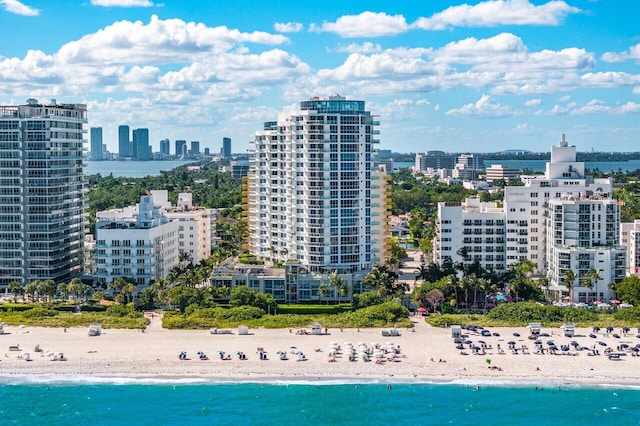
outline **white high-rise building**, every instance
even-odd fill
[[[637,219],[633,222],[620,224],[620,243],[626,248],[627,258],[627,275],[640,275],[640,220]]]
[[[606,205],[606,209],[613,209],[612,213],[598,213],[592,220],[602,224],[601,234],[597,235],[596,223],[592,224],[589,231],[596,233],[579,248],[584,250],[594,248],[600,254],[592,256],[590,265],[595,269],[604,270],[604,275],[614,280],[620,280],[619,268],[625,256],[620,256],[618,235],[619,215],[615,201],[611,200],[612,179],[593,179],[584,175],[584,163],[576,161],[576,150],[574,146],[569,146],[563,134],[560,143],[551,149],[551,160],[547,163],[545,175],[525,178],[525,186],[506,186],[503,206],[505,247],[506,258],[502,266],[494,259],[488,262],[486,257],[492,255],[480,246],[471,244],[483,244],[488,247],[487,238],[494,244],[495,229],[485,224],[485,220],[496,220],[480,207],[471,209],[469,205],[449,206],[440,202],[434,253],[435,262],[441,263],[448,258],[455,262],[463,260],[458,253],[461,247],[466,247],[471,261],[478,259],[486,269],[504,269],[517,262],[529,260],[535,264],[540,275],[550,274],[551,282],[550,290],[562,291],[558,276],[562,276],[564,265],[560,268],[557,258],[562,251],[569,248],[568,240],[550,241],[547,227],[552,225],[549,206],[573,200],[591,200],[589,205]],[[457,228],[470,233],[471,242],[461,234],[462,239],[449,237]],[[569,215],[560,223],[572,231],[575,225],[571,221],[574,215]],[[601,265],[599,260],[610,259],[610,264]],[[597,292],[609,295],[603,285]],[[499,211],[497,207],[489,213],[494,216]],[[583,280],[583,271],[576,270]],[[471,212],[479,217],[467,217]],[[573,298],[581,297],[578,291]],[[474,225],[476,219],[479,226]],[[549,268],[555,268],[553,273]]]
[[[57,104],[55,100],[43,105],[34,99],[29,99],[26,105],[10,106],[0,106],[0,201],[3,209],[0,218],[0,289],[15,280],[23,284],[36,279],[43,280],[51,279],[57,282],[66,282],[82,274],[84,266],[84,241],[86,224],[84,195],[85,183],[83,156],[85,125],[87,121],[87,110],[85,104]]]
[[[569,196],[578,197],[588,192],[597,193],[603,198],[610,198],[612,194],[612,188],[613,182],[611,178],[601,179],[594,179],[585,175],[584,163],[576,161],[576,146],[569,146],[563,133],[559,145],[551,147],[551,159],[546,165],[546,173],[542,176],[534,176],[525,180],[525,186],[509,186],[505,188],[504,204],[507,216],[507,265],[524,260],[530,260],[536,264],[539,273],[545,273],[544,257],[545,231],[545,210],[549,200]]]
[[[371,269],[374,263],[384,260],[388,224],[386,214],[381,217],[380,212],[388,212],[387,191],[387,179],[374,166],[374,155],[379,123],[365,108],[365,101],[348,100],[338,95],[327,98],[312,98],[301,103],[298,112],[280,114],[277,121],[265,123],[264,129],[255,133],[255,164],[249,173],[247,202],[251,252],[261,258],[277,261],[297,260],[311,272],[350,273]]]
[[[118,209],[96,212],[96,243],[94,253],[94,274],[101,284],[107,284],[117,277],[132,277],[141,285],[148,284],[151,280],[164,277],[171,269],[179,264],[180,254],[188,254],[190,262],[196,264],[210,256],[215,239],[215,209],[193,207],[191,193],[179,193],[177,206],[172,206],[166,190],[154,190],[141,197],[139,204]],[[144,242],[145,247],[130,249],[140,241]],[[137,263],[144,266],[136,267]]]
[[[619,242],[620,209],[616,200],[601,197],[600,193],[584,194],[577,197],[569,196],[550,200],[547,207],[546,236],[546,274],[549,279],[549,291],[556,294],[556,299],[566,293],[567,289],[564,282],[565,272],[570,269],[575,275],[572,292],[573,300],[577,302],[588,303],[598,300],[607,301],[615,295],[608,287],[609,283],[622,281],[626,274],[626,250]],[[596,269],[599,273],[599,279],[594,281],[588,272]]]
[[[179,221],[171,222],[154,203],[152,194],[142,195],[137,208],[114,211],[96,216],[96,230],[94,252],[94,275],[99,285],[106,286],[118,277],[132,278],[138,286],[147,285],[153,280],[165,277],[171,270],[179,264]]]

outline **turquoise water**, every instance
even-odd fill
[[[352,384],[246,383],[172,383],[134,384],[78,383],[56,384],[52,382],[30,383],[10,383],[5,380],[0,386],[0,425],[85,425],[181,425],[388,425],[419,424],[442,425],[446,424],[465,425],[497,424],[504,425],[579,425],[586,424],[609,425],[640,424],[640,390],[597,387],[548,387],[537,390],[533,385],[518,387],[483,385],[478,389],[474,386],[442,384],[409,384],[393,383],[390,390],[385,383]]]

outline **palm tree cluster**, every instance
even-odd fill
[[[18,299],[18,295],[22,297],[22,301],[41,302],[50,301],[59,294],[63,299],[67,300],[71,298],[75,300],[86,300],[93,292],[93,288],[83,282],[78,278],[73,278],[70,282],[57,284],[52,279],[42,280],[34,280],[23,285],[18,281],[13,281],[8,284],[9,290],[13,295],[15,303]]]
[[[413,293],[413,300],[418,306],[433,310],[447,306],[455,309],[486,310],[497,304],[496,294],[500,291],[506,300],[530,300],[541,301],[545,299],[542,289],[543,280],[535,280],[530,277],[536,268],[534,263],[528,260],[515,263],[508,270],[503,273],[484,269],[478,261],[470,261],[467,251],[463,248],[458,253],[463,259],[459,262],[454,262],[449,259],[440,264],[421,265],[415,280],[423,280],[423,284],[415,286]]]

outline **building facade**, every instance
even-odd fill
[[[0,107],[0,202],[3,206],[0,218],[0,233],[2,241],[0,245],[0,288],[5,288],[10,281],[17,281],[23,284],[36,279],[64,282],[82,274],[84,265],[84,241],[86,224],[84,198],[85,182],[83,156],[87,118],[87,110],[85,104],[57,104],[54,99],[47,106],[34,99],[29,99],[26,105]]]
[[[169,156],[170,154],[170,140],[168,139],[162,139],[160,142],[160,153],[164,155],[165,156]]]
[[[414,170],[417,172],[423,172],[429,169],[435,170],[442,169],[454,169],[457,157],[453,154],[449,154],[442,151],[428,151],[424,154],[416,154]]]
[[[434,260],[440,264],[447,259],[457,263],[463,260],[459,253],[460,248],[465,247],[471,256],[469,260],[479,260],[486,269],[505,269],[515,263],[527,260],[534,262],[538,274],[550,277],[549,290],[558,295],[567,292],[560,279],[566,269],[566,261],[560,266],[560,259],[565,257],[568,250],[572,256],[580,250],[593,250],[599,254],[590,257],[592,269],[603,270],[603,275],[613,280],[621,280],[620,265],[626,258],[619,241],[619,213],[616,202],[612,200],[612,179],[594,179],[584,175],[584,163],[576,161],[576,147],[569,146],[563,134],[559,144],[551,148],[551,160],[547,163],[545,176],[524,177],[525,186],[506,186],[503,203],[494,207],[502,212],[504,219],[504,263],[500,265],[495,256],[490,263],[485,257],[492,255],[479,246],[469,244],[483,243],[488,246],[487,239],[494,238],[496,229],[487,228],[483,221],[498,219],[489,217],[489,213],[463,205],[452,206],[440,203],[436,228],[437,234],[434,246]],[[553,225],[551,207],[559,203],[588,199],[580,203],[599,206],[607,211],[597,212],[591,225],[576,222],[579,218],[574,214],[567,214],[560,223]],[[552,225],[563,226],[567,230],[566,236],[573,235],[574,229],[579,233],[587,231],[582,229],[589,225],[590,238],[574,248],[570,238],[557,240],[549,238],[555,233],[547,228]],[[591,298],[611,295],[604,284],[597,295],[593,294]],[[473,218],[465,216],[466,211],[473,212],[481,217]],[[456,231],[461,238],[448,236]],[[604,258],[610,259],[609,263],[599,263]],[[575,293],[574,302],[580,297],[580,292]],[[578,276],[584,281],[584,270]],[[466,228],[464,221],[471,219]],[[583,288],[583,297],[588,298]],[[479,220],[476,228],[474,220]],[[464,232],[469,234],[466,240]],[[463,229],[461,233],[455,229]]]
[[[223,139],[222,154],[223,158],[230,158],[232,155],[231,138],[225,137]]]
[[[505,182],[516,182],[520,181],[520,171],[518,168],[508,167],[498,164],[494,164],[487,168],[486,169],[486,176],[485,180],[488,182],[493,182],[497,180],[501,180]]]
[[[120,125],[118,128],[118,155],[120,159],[124,159],[131,156],[130,143],[130,129],[128,125]]]
[[[186,140],[176,140],[175,143],[175,155],[177,159],[183,155],[186,148]]]
[[[103,160],[103,148],[102,127],[90,127],[90,159],[93,161],[99,161]]]
[[[93,257],[94,261],[94,276],[98,285],[105,287],[115,279],[121,277],[134,279],[139,291],[142,286],[146,286],[153,280],[165,277],[171,270],[179,264],[179,223],[170,221],[153,202],[153,197],[149,194],[141,197],[136,214],[132,220],[116,216],[106,217],[97,215],[95,225],[96,231]]]
[[[147,161],[151,159],[151,148],[149,144],[149,130],[146,128],[133,129],[133,148],[134,146],[133,158],[138,161]]]
[[[625,247],[627,255],[627,275],[640,275],[640,220],[636,219],[634,222],[626,223],[621,223],[620,230],[620,244]]]
[[[139,204],[122,208],[96,212],[96,231],[94,253],[94,275],[100,284],[107,284],[117,277],[132,277],[140,287],[149,284],[151,280],[165,277],[172,268],[178,265],[181,254],[187,254],[190,262],[196,264],[210,256],[212,248],[215,244],[215,231],[216,209],[193,207],[191,193],[179,193],[177,205],[173,206],[168,199],[168,190],[154,190],[141,197]]]
[[[616,200],[601,197],[599,193],[583,194],[576,197],[567,195],[560,198],[549,200],[546,210],[547,216],[546,227],[546,275],[549,280],[549,292],[555,292],[558,300],[567,290],[565,273],[572,270],[575,277],[571,290],[573,301],[587,303],[597,301],[607,301],[615,295],[608,287],[609,283],[622,281],[626,274],[626,250],[619,242],[620,226],[620,209]],[[589,271],[598,271],[598,279],[591,278]]]
[[[255,165],[249,172],[247,201],[251,252],[258,257],[274,261],[298,260],[310,272],[352,273],[372,268],[384,251],[385,235],[375,233],[387,226],[387,217],[373,216],[374,209],[387,211],[386,182],[383,173],[374,168],[374,147],[378,140],[378,121],[366,110],[364,101],[354,101],[336,96],[322,99],[316,98],[301,102],[299,111],[293,114],[281,114],[276,122],[267,122],[262,130],[255,133]],[[376,185],[374,175],[380,179]]]

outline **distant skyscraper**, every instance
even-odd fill
[[[102,127],[92,127],[90,130],[90,159],[94,161],[98,161],[103,160],[103,154]]]
[[[170,155],[170,140],[168,139],[164,139],[160,141],[160,152],[165,155],[167,156]]]
[[[199,156],[200,154],[200,142],[198,141],[191,141],[191,145],[190,154],[192,156]]]
[[[208,147],[204,149],[204,155],[208,157],[209,155],[210,157],[210,150]]]
[[[128,125],[120,125],[118,129],[118,154],[120,159],[131,157],[130,144],[130,129]]]
[[[53,280],[58,283],[65,282],[82,274],[84,266],[85,208],[85,180],[83,162],[83,144],[87,114],[86,104],[56,104],[54,100],[48,105],[39,104],[36,99],[28,99],[27,105],[11,106],[0,106],[0,163],[0,202],[2,213],[0,217],[0,288],[5,288],[13,280],[23,284],[35,280]]]
[[[224,158],[228,158],[232,156],[231,139],[232,138],[224,137],[223,140],[223,146],[222,153]]]
[[[183,154],[183,147],[187,146],[186,145],[186,140],[176,140],[175,143],[175,156],[178,157],[182,156]]]
[[[149,130],[146,128],[142,128],[138,129],[133,129],[133,143],[134,149],[135,159],[139,161],[147,161],[151,159],[151,152],[149,144]]]

